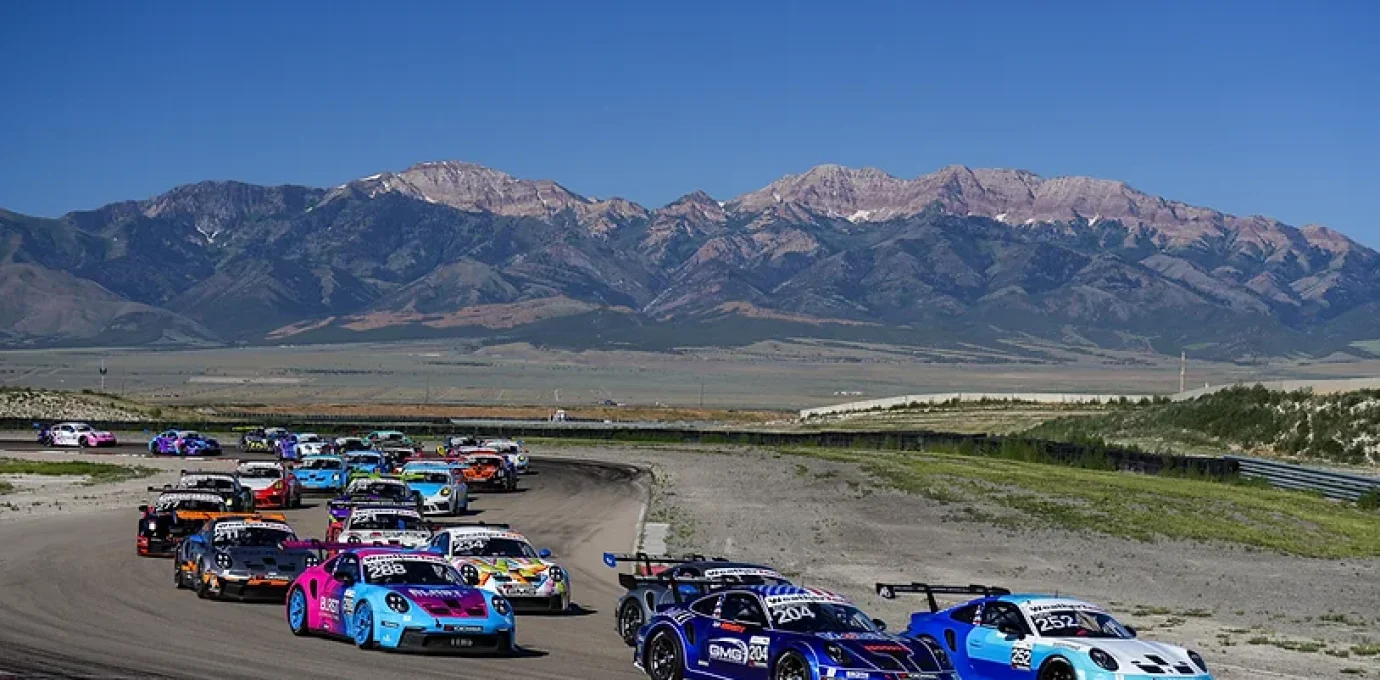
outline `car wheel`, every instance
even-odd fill
[[[357,646],[362,649],[370,648],[374,641],[374,618],[372,614],[372,609],[368,602],[359,602],[355,609],[352,626],[352,637]]]
[[[82,437],[79,441],[78,444],[80,448],[87,448],[91,446],[90,440],[86,437]]]
[[[303,636],[309,633],[307,625],[307,598],[304,591],[299,587],[293,589],[288,598],[287,607],[287,619],[292,633],[296,636]]]
[[[774,672],[772,676],[773,680],[810,680],[810,669],[808,663],[797,651],[787,651],[777,659]]]
[[[179,589],[185,589],[186,587],[183,571],[179,558],[174,557],[173,564],[174,569],[173,571],[175,588]]]
[[[1074,670],[1067,660],[1059,657],[1055,657],[1047,661],[1042,667],[1039,674],[1039,680],[1076,680],[1076,675]]]
[[[209,580],[205,577],[205,573],[200,565],[198,565],[195,577],[195,587],[198,598],[203,599],[210,599],[212,596]]]
[[[629,599],[619,609],[617,624],[617,631],[627,646],[635,645],[637,632],[643,624],[644,618],[642,607],[636,601]]]
[[[670,630],[663,629],[654,634],[647,644],[643,663],[649,677],[655,680],[682,680],[684,673],[683,653],[679,640]]]

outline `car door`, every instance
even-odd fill
[[[967,653],[973,670],[982,678],[993,680],[1032,680],[1035,676],[1031,661],[1032,636],[1019,609],[1013,604],[1001,601],[990,601],[982,608],[980,625],[973,627],[967,638]]]
[[[705,630],[698,643],[701,650],[701,662],[712,675],[750,680],[767,680],[767,620],[764,607],[755,594],[736,592],[723,595],[716,613],[705,619]]]
[[[331,572],[330,580],[324,584],[319,603],[321,618],[324,627],[328,632],[341,635],[348,635],[347,624],[348,618],[353,612],[355,588],[359,585],[359,560],[354,554],[345,553],[337,559]]]

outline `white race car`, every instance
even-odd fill
[[[520,475],[528,472],[530,463],[528,453],[522,442],[508,439],[490,439],[483,442],[482,446],[493,450],[505,456]]]
[[[325,439],[314,433],[302,433],[297,435],[297,442],[296,449],[298,457],[310,455],[319,455],[325,453],[328,443]]]
[[[426,548],[432,536],[431,529],[416,510],[400,507],[374,507],[363,506],[353,508],[344,522],[337,538],[338,542],[399,547],[413,549]]]
[[[548,559],[552,552],[534,548],[524,535],[513,531],[505,524],[476,523],[443,527],[431,540],[431,550],[445,556],[456,568],[467,583],[507,598],[517,610],[558,612],[565,612],[571,604],[570,572]]]
[[[74,422],[65,422],[54,425],[40,432],[40,442],[47,446],[95,447],[116,446],[117,442],[115,436],[110,432],[97,430],[86,423]]]
[[[461,470],[442,461],[422,461],[405,464],[401,472],[401,478],[412,491],[422,495],[422,514],[458,515],[467,511],[469,502],[468,488]]]

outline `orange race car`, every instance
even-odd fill
[[[517,489],[518,475],[516,469],[506,457],[496,452],[474,452],[465,456],[465,466],[461,470],[470,489],[483,489],[505,491],[513,491]]]

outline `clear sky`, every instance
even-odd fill
[[[1261,213],[1295,224],[1326,223],[1372,246],[1380,246],[1380,114],[1380,3],[1351,1],[959,2],[572,2],[306,2],[17,1],[0,3],[0,207],[43,216],[159,193],[175,185],[209,178],[325,186],[426,160],[470,160],[528,178],[551,178],[586,196],[620,195],[655,207],[697,188],[725,199],[822,162],[874,166],[907,178],[953,164],[1123,179],[1148,192],[1241,214]]]

